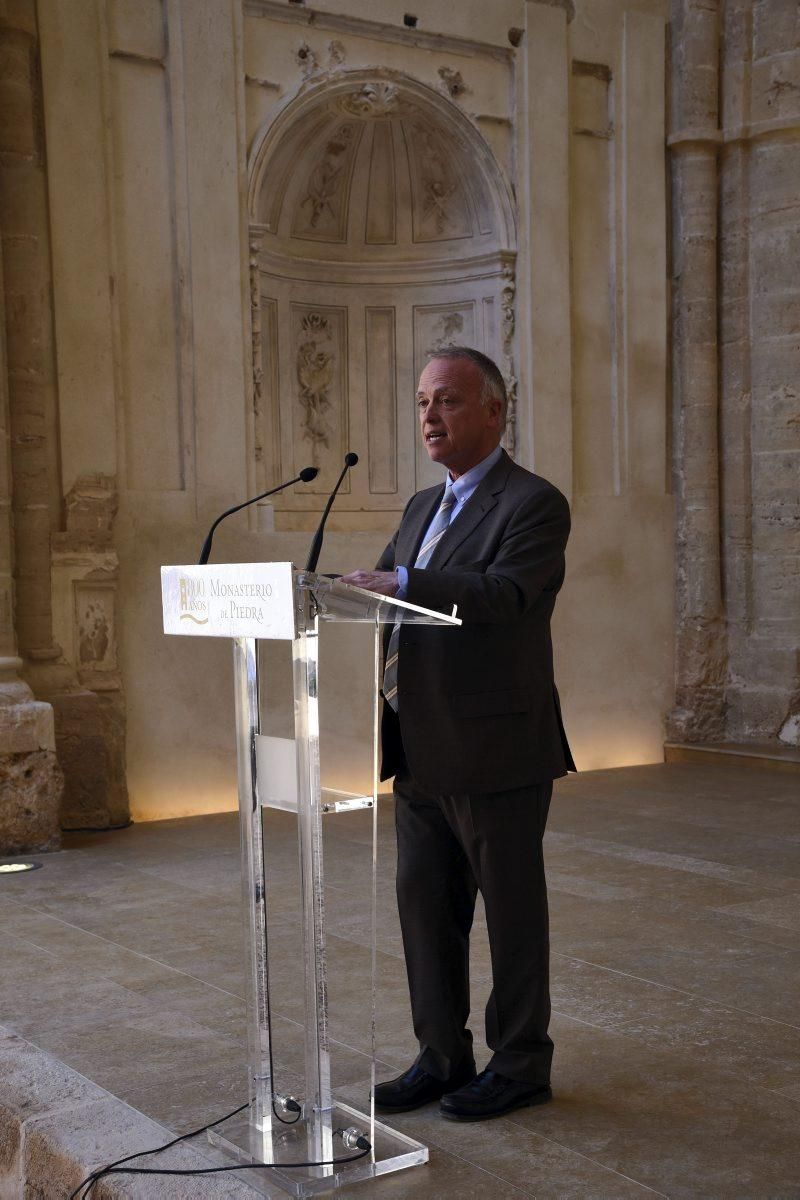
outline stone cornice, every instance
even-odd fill
[[[467,55],[488,57],[506,63],[513,61],[513,49],[460,37],[456,35],[433,33],[422,30],[393,25],[378,21],[319,11],[310,8],[289,6],[276,0],[244,0],[243,8],[245,16],[266,17],[284,22],[308,26],[315,28],[423,48]]]

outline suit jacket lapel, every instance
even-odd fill
[[[432,489],[432,495],[429,503],[417,505],[417,511],[409,514],[402,525],[395,551],[395,562],[409,566],[413,566],[422,542],[422,538],[441,502],[444,491],[444,485],[440,488]]]
[[[504,490],[511,467],[511,461],[504,451],[500,459],[480,483],[462,510],[452,523],[433,552],[428,566],[437,569],[444,567],[453,554],[469,537],[498,503],[497,496]]]

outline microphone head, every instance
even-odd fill
[[[345,457],[345,465],[348,467],[353,467],[358,463],[359,459],[358,455],[354,452],[348,452]]]
[[[299,473],[299,479],[305,483],[313,481],[319,473],[319,469],[315,467],[305,467]]]

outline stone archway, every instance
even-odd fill
[[[249,199],[255,426],[256,486],[268,487],[310,462],[320,467],[319,479],[296,495],[284,493],[275,508],[280,528],[300,528],[314,524],[347,449],[357,450],[363,462],[337,507],[354,529],[372,527],[374,514],[398,512],[411,492],[440,478],[416,443],[412,400],[416,377],[430,350],[452,344],[474,344],[495,358],[506,374],[512,400],[506,445],[514,453],[516,406],[514,331],[516,232],[511,195],[494,156],[479,132],[452,102],[411,78],[387,71],[347,72],[300,91],[256,139],[250,165]]]

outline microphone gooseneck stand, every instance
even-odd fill
[[[207,564],[211,551],[214,532],[219,524],[227,517],[246,507],[280,491],[298,482],[310,482],[318,475],[319,471],[317,467],[306,467],[300,471],[298,476],[280,485],[230,508],[222,513],[213,523],[205,539],[198,561],[198,566]]]
[[[325,525],[334,501],[341,485],[348,470],[359,462],[357,453],[349,452],[345,455],[344,466],[324,509],[320,523],[315,533],[311,546],[305,568],[306,572],[315,572],[321,551]]]

